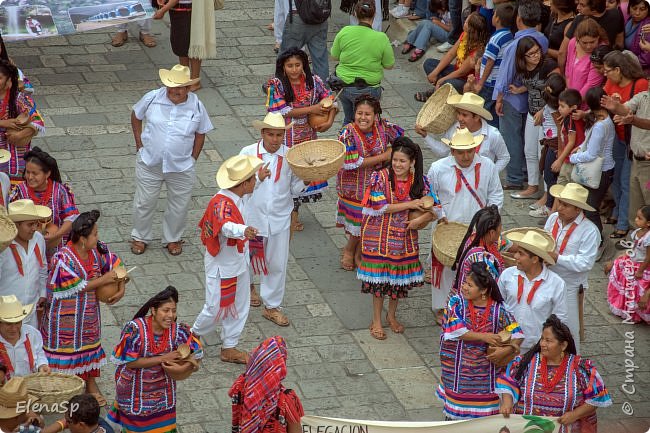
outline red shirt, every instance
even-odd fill
[[[561,131],[562,141],[559,143],[558,154],[562,152],[564,148],[564,143],[568,143],[568,133],[574,131],[576,134],[576,139],[574,145],[574,149],[580,146],[583,142],[585,138],[585,124],[584,120],[574,120],[569,116],[563,120]],[[570,163],[570,152],[565,161],[566,163]]]
[[[622,104],[630,100],[632,96],[648,90],[648,82],[645,78],[636,79],[636,83],[634,86],[634,94],[632,94],[632,86],[635,82],[631,82],[627,85],[623,87],[613,83],[608,79],[603,89],[610,97],[618,96],[620,99],[620,103]],[[616,129],[617,137],[621,140],[625,140],[625,129],[624,125],[616,125]]]

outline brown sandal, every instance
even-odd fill
[[[154,48],[157,44],[157,42],[154,36],[140,32],[139,36],[139,40],[143,43],[142,44],[149,48]]]
[[[167,244],[166,249],[168,250],[169,254],[173,256],[177,256],[181,254],[182,252],[182,245],[183,241],[180,241],[176,242],[171,242]]]
[[[398,320],[392,321],[390,320],[388,316],[386,316],[386,319],[389,324],[390,327],[392,332],[399,334],[404,333],[405,329],[404,325],[397,321]]]
[[[147,247],[147,244],[141,241],[133,240],[131,240],[131,247],[130,249],[133,255],[140,255],[144,253]]]
[[[222,362],[232,363],[239,364],[247,364],[249,360],[249,356],[247,352],[241,351],[236,348],[228,348],[221,350],[220,358]]]
[[[341,268],[347,271],[353,271],[355,268],[355,259],[353,255],[349,252],[344,250],[342,255],[340,261]]]
[[[289,326],[290,323],[286,315],[277,308],[264,308],[262,315],[266,319],[271,321],[277,325],[284,327]]]
[[[256,292],[254,284],[251,284],[250,289],[251,287],[250,302],[250,306],[253,307],[257,307],[261,306],[262,302],[260,297],[258,293]]]
[[[378,340],[384,340],[387,338],[386,334],[381,326],[377,327],[373,327],[371,323],[370,330],[370,335],[374,338]]]

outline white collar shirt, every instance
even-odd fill
[[[498,129],[490,125],[483,119],[481,119],[481,127],[476,131],[471,133],[474,136],[482,135],[484,138],[478,153],[495,163],[497,171],[500,172],[506,167],[510,159],[510,156],[503,138]],[[442,142],[442,138],[450,140],[455,132],[460,128],[459,122],[457,120],[443,135],[435,135],[429,134],[424,138],[424,142],[437,158],[448,157],[451,153],[449,146]]]
[[[245,242],[243,251],[240,253],[236,245],[232,246],[227,245],[228,239],[233,239],[240,240],[245,239],[244,232],[246,228],[246,224],[240,224],[228,221],[223,225],[218,235],[220,247],[219,253],[214,257],[206,250],[204,256],[205,275],[212,277],[229,278],[235,277],[243,273],[248,271],[249,255],[248,242]],[[243,202],[243,198],[227,189],[222,189],[217,194],[230,198],[235,204],[240,213],[244,216]]]
[[[195,93],[190,92],[185,102],[176,105],[168,99],[165,86],[161,88],[148,92],[134,105],[133,110],[135,117],[146,122],[141,137],[143,146],[139,152],[144,163],[148,166],[162,165],[162,173],[181,172],[191,169],[194,164],[192,152],[194,146],[195,134],[205,134],[213,129],[209,114]]]
[[[569,230],[573,223],[577,224],[569,238],[562,254],[558,256],[556,264],[552,266],[551,270],[563,278],[568,288],[581,286],[587,287],[589,273],[595,264],[597,253],[601,238],[597,227],[581,212],[572,224],[564,225],[555,211],[546,221],[544,229],[552,234],[556,221],[559,226],[556,238],[556,245],[555,252],[558,254]]]
[[[555,314],[562,322],[567,323],[567,291],[564,281],[556,274],[550,270],[544,265],[541,273],[530,282],[525,273],[518,270],[516,266],[505,269],[499,278],[498,285],[507,310],[514,315],[524,334],[524,341],[522,345],[522,353],[537,343],[541,336],[543,324],[551,314]],[[533,285],[540,279],[544,280],[535,293],[529,305],[527,299]],[[521,301],[518,301],[518,283],[519,275],[523,277],[524,284]]]
[[[9,344],[0,334],[0,341],[4,346],[10,361],[14,370],[13,377],[19,377],[26,376],[37,371],[40,366],[45,365],[49,365],[43,349],[43,341],[40,332],[35,328],[24,323],[21,328],[21,336],[15,345]],[[25,347],[26,335],[29,339],[34,361],[34,371],[30,370],[29,359],[26,346]]]
[[[432,189],[438,196],[448,220],[469,224],[475,213],[482,208],[463,182],[459,191],[455,191],[457,182],[456,167],[459,168],[470,185],[485,206],[496,204],[500,209],[503,205],[503,191],[496,167],[492,161],[485,157],[476,154],[470,167],[462,168],[457,166],[455,158],[451,156],[438,160],[432,164],[428,173],[428,178]],[[475,188],[475,167],[477,163],[481,164],[479,171],[480,175],[478,188]]]

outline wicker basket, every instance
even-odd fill
[[[328,139],[318,139],[304,142],[291,148],[287,153],[286,158],[289,165],[297,176],[304,181],[313,182],[311,181],[326,180],[337,174],[343,164],[345,155],[345,145],[338,140]]]
[[[515,228],[502,232],[501,237],[505,238],[509,233],[520,232],[524,233],[530,231],[534,231],[540,234],[549,240],[554,250],[555,246],[555,239],[546,231],[537,227],[522,227],[520,228]],[[513,254],[506,251],[502,253],[502,256],[506,267],[516,266],[516,261]]]
[[[456,121],[456,110],[451,106],[446,103],[449,96],[459,94],[451,84],[447,83],[442,86],[431,96],[427,100],[418,113],[416,120],[416,124],[422,127],[429,132],[435,134],[442,134],[447,131],[452,124]]]
[[[0,215],[0,252],[4,251],[11,243],[17,235],[17,229],[15,223],[7,217],[3,215]],[[1,205],[0,208],[4,208]]]
[[[58,373],[36,373],[24,377],[27,383],[28,393],[33,395],[39,398],[39,403],[50,406],[59,405],[70,400],[72,397],[83,393],[85,388],[85,381],[77,376]]]
[[[449,222],[446,224],[438,224],[434,230],[432,236],[432,246],[433,252],[438,260],[445,266],[449,267],[453,265],[456,257],[457,251],[467,231],[468,227],[467,225],[455,222]]]

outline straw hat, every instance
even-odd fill
[[[200,78],[190,79],[190,68],[179,64],[178,64],[168,70],[166,69],[159,69],[159,77],[163,84],[167,87],[183,87],[192,85],[200,81]]]
[[[474,136],[467,128],[463,128],[456,131],[450,140],[442,137],[441,141],[446,144],[452,149],[459,150],[465,150],[474,149],[482,143],[483,139],[483,135]]]
[[[21,321],[33,311],[34,304],[22,305],[15,295],[9,295],[5,296],[0,296],[0,321],[7,323],[17,323]]]
[[[555,260],[548,254],[553,251],[555,246],[548,238],[537,232],[532,230],[524,233],[518,232],[509,233],[505,236],[516,245],[542,258],[547,263],[552,265],[555,264]]]
[[[485,99],[475,93],[467,92],[463,94],[450,95],[447,100],[448,104],[456,108],[462,109],[476,114],[489,121],[493,120],[492,114],[484,108]]]
[[[235,187],[247,179],[256,172],[259,167],[263,164],[263,160],[253,156],[237,155],[226,160],[221,166],[216,175],[216,180],[219,187],[225,189]]]
[[[27,380],[23,377],[13,377],[0,388],[0,419],[9,419],[14,418],[28,411],[27,402],[31,400],[32,403],[39,400],[37,397],[28,394]],[[21,409],[17,408],[19,403],[21,403]]]
[[[15,222],[38,220],[50,218],[52,214],[52,210],[46,206],[35,205],[31,199],[21,199],[13,202],[8,205],[8,218]]]
[[[294,122],[292,122],[285,126],[285,120],[283,114],[268,112],[263,121],[255,120],[252,124],[253,127],[259,130],[266,129],[280,129],[287,130],[293,126]]]
[[[561,185],[557,184],[552,186],[549,191],[552,196],[560,200],[584,210],[591,211],[595,211],[594,208],[587,204],[588,190],[581,185],[576,183],[569,183],[565,185]]]
[[[9,161],[11,156],[10,152],[4,149],[0,149],[0,165]]]

